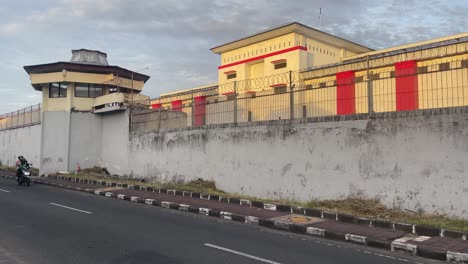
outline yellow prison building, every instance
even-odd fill
[[[374,112],[400,111],[447,107],[463,106],[468,104],[468,34],[466,33],[380,50],[374,50],[298,23],[291,23],[213,48],[213,52],[221,56],[221,63],[218,69],[218,83],[216,84],[163,94],[152,102],[152,108],[173,111],[183,112],[187,114],[186,126],[197,126],[215,124],[354,114]]]

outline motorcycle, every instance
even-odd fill
[[[31,182],[31,178],[30,180],[31,174],[31,167],[29,167],[33,164],[25,164],[22,168],[22,172],[20,177],[17,179],[18,185],[22,185],[24,183],[28,186],[30,186]]]

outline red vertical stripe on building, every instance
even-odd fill
[[[414,59],[409,61],[406,61],[395,63],[396,90],[396,110],[399,111],[410,110],[414,110],[418,109],[418,86],[417,63]]]
[[[181,112],[182,110],[182,100],[175,100],[171,102],[172,110],[175,111]]]
[[[352,114],[356,113],[355,98],[355,71],[347,71],[345,72],[340,72],[336,74],[337,94],[337,115],[343,115]]]
[[[157,109],[161,108],[162,104],[158,103],[154,104],[152,104],[151,107],[153,109]]]
[[[200,126],[205,125],[206,111],[206,97],[204,96],[199,96],[194,98],[195,107],[194,110],[195,110],[194,117],[194,126]]]

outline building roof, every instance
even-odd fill
[[[244,38],[237,40],[212,48],[211,51],[217,54],[219,54],[239,48],[277,37],[291,33],[299,33],[317,40],[340,47],[345,47],[350,50],[357,53],[362,53],[372,51],[374,50],[367,47],[345,39],[332,35],[297,22],[292,22],[248,36]]]
[[[436,38],[423,41],[417,42],[401,45],[379,50],[373,51],[352,56],[343,58],[343,61],[347,61],[361,58],[369,56],[371,58],[381,55],[386,55],[386,56],[404,53],[431,48],[435,48],[457,43],[466,42],[468,41],[468,33],[461,33],[459,34],[446,36],[444,37]]]
[[[64,70],[68,71],[77,72],[91,73],[98,74],[113,74],[120,77],[130,79],[132,78],[132,72],[133,74],[133,79],[137,81],[141,81],[146,82],[150,77],[146,75],[128,70],[117,66],[109,65],[89,64],[85,63],[67,62],[55,62],[51,63],[34,65],[25,66],[23,67],[28,74],[35,74],[56,72],[60,72]]]
[[[468,33],[462,33],[460,34],[452,35],[428,40],[424,41],[401,45],[388,48],[384,49],[342,58],[342,61],[336,63],[311,67],[301,70],[304,72],[328,68],[336,66],[344,65],[349,64],[388,57],[403,54],[419,51],[441,48],[451,45],[463,43],[468,43]],[[464,50],[460,50],[457,52],[461,52]]]
[[[218,84],[211,84],[213,85],[208,85],[190,88],[188,89],[180,90],[172,92],[164,93],[165,94],[160,94],[160,97],[155,99],[161,99],[170,97],[174,97],[183,95],[196,93],[199,92],[205,92],[215,90],[218,88]]]
[[[107,54],[103,52],[96,50],[83,49],[79,49],[77,50],[72,50],[72,57],[70,61],[71,62],[87,64],[108,65],[109,65],[107,59]]]

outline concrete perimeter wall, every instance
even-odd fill
[[[227,191],[262,197],[290,199],[305,201],[317,199],[335,199],[351,197],[378,198],[387,205],[411,210],[445,214],[468,218],[468,186],[467,182],[468,162],[468,114],[465,108],[448,114],[434,114],[428,111],[405,113],[395,113],[371,119],[309,123],[292,125],[279,122],[272,122],[258,126],[215,128],[157,133],[133,134],[130,139],[129,163],[134,175],[155,178],[162,181],[187,181],[199,177],[216,181],[219,188]]]
[[[128,111],[121,112],[109,113],[102,116],[102,138],[100,148],[101,146],[101,159],[98,165],[104,167],[106,167],[111,174],[126,175],[130,175],[131,171],[128,158],[129,152],[129,116]]]
[[[68,171],[75,171],[78,163],[83,168],[89,168],[95,166],[100,162],[101,156],[102,125],[102,117],[89,112],[72,112],[71,118],[70,137],[70,156],[69,160]]]
[[[18,156],[23,155],[35,167],[39,167],[40,162],[41,124],[29,126],[13,129],[4,130],[0,131],[0,161],[3,165],[8,166],[14,166]]]
[[[40,174],[47,174],[62,171],[68,171],[69,157],[70,147],[69,143],[70,135],[70,126],[71,112],[61,111],[55,112],[43,112],[41,144],[41,153],[40,158],[41,162],[40,169]]]
[[[43,119],[43,142],[41,161],[42,161],[41,174],[49,174],[61,171],[74,172],[78,163],[82,169],[97,166],[107,167],[111,173],[122,175],[129,174],[128,159],[129,126],[128,115],[126,111],[102,114],[100,115],[89,112],[78,112],[44,112]]]

